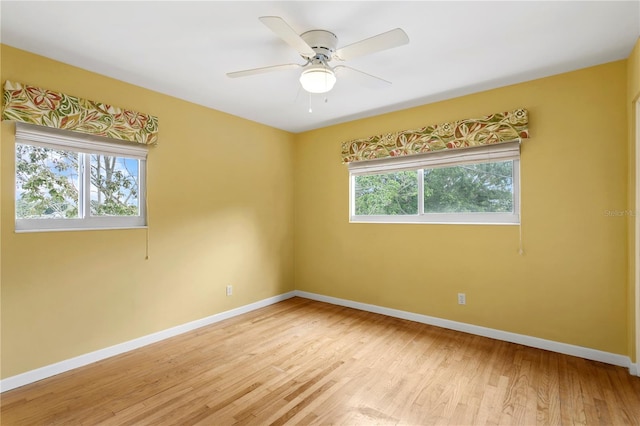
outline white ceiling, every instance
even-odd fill
[[[627,58],[640,34],[640,0],[632,1],[549,1],[535,2],[513,1],[490,2],[430,1],[285,1],[194,1],[92,1],[70,2],[0,1],[1,43],[22,49],[153,90],[288,131],[298,132],[617,60]],[[232,79],[224,73],[243,69],[305,61],[257,19],[266,15],[282,16],[299,33],[313,29],[329,30],[338,36],[340,47],[397,27],[403,28],[411,39],[408,45],[347,61],[347,65],[393,82],[390,88],[372,89],[342,78],[328,95],[307,95],[298,84],[299,69]],[[308,112],[310,101],[313,112]]]

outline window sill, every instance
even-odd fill
[[[426,216],[427,215],[404,216],[400,217],[396,216],[350,216],[349,223],[366,223],[389,224],[426,224],[449,225],[520,225],[520,219],[519,215],[508,214],[504,215],[473,215],[462,217],[459,215],[448,215],[445,214],[436,216],[432,215]]]
[[[44,229],[15,229],[14,231],[16,234],[21,233],[34,233],[57,232],[64,232],[87,231],[94,231],[117,230],[122,230],[147,229],[148,225],[143,226],[128,226],[106,227],[98,227],[76,228],[66,228]]]
[[[405,222],[395,221],[396,222],[388,221],[364,221],[352,220],[348,223],[357,224],[378,224],[401,225],[464,225],[478,225],[482,226],[493,225],[501,226],[520,225],[520,223],[513,223],[497,222],[493,223],[481,222],[423,222],[417,221],[413,222],[403,221]]]

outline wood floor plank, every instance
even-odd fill
[[[640,424],[640,378],[631,376],[623,368],[385,316],[300,298],[291,299],[2,394],[0,398],[1,425],[89,424],[94,425],[329,425],[477,425]]]

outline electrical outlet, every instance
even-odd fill
[[[231,296],[233,293],[233,286],[231,285],[227,285],[226,288],[226,294],[227,296]]]
[[[466,303],[466,297],[465,293],[458,293],[458,304],[461,305],[465,305]]]

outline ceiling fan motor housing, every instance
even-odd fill
[[[326,60],[330,60],[337,47],[338,40],[335,34],[324,30],[312,30],[299,35],[316,53],[316,57],[319,56],[326,61]],[[306,57],[306,59],[310,60],[314,58]]]

